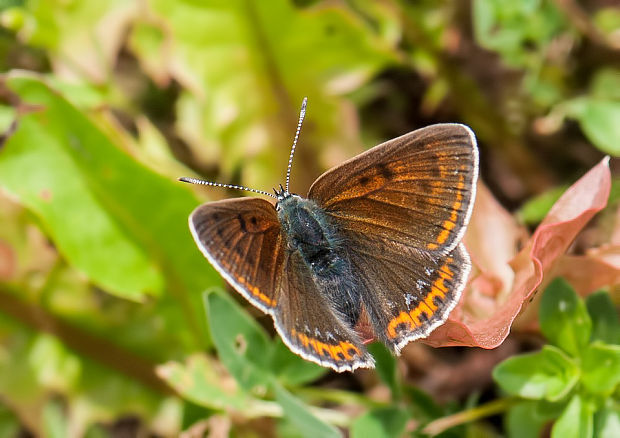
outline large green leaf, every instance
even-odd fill
[[[147,295],[159,295],[164,291],[170,292],[184,311],[187,323],[197,332],[200,318],[199,292],[210,284],[220,284],[219,278],[197,251],[187,228],[187,216],[198,202],[188,189],[149,171],[123,152],[86,117],[39,78],[22,74],[12,74],[6,82],[25,103],[39,106],[38,110],[21,117],[19,127],[0,152],[0,184],[37,215],[62,254],[78,269],[87,274],[94,282],[107,291],[132,300],[142,300]]]
[[[53,399],[48,400],[43,410],[43,421],[45,433],[45,436],[52,438],[62,438],[67,436],[67,425],[62,405],[59,400]]]

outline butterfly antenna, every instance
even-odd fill
[[[286,178],[286,193],[289,193],[289,187],[290,175],[292,167],[293,158],[295,151],[296,146],[301,129],[303,121],[305,117],[306,110],[307,104],[307,97],[304,97],[301,108],[297,127],[289,158],[287,171]]]
[[[237,185],[219,183],[188,177],[182,177],[177,180],[184,182],[192,184],[203,185],[215,187],[234,189],[238,190],[247,191],[264,195],[272,197],[277,199],[277,197],[265,191],[260,190]]]

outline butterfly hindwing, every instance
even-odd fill
[[[348,250],[352,266],[361,282],[360,295],[376,336],[397,355],[408,342],[428,336],[432,331],[446,320],[450,312],[459,300],[470,270],[470,259],[462,243],[446,255],[432,258],[418,252],[414,249],[394,242],[378,242],[366,239],[362,240],[363,236],[347,236],[357,244]],[[377,244],[381,245],[382,251],[375,250]]]
[[[271,313],[277,305],[277,296],[283,268],[284,252],[280,227],[276,212],[272,204],[265,200],[256,198],[238,198],[203,204],[192,213],[189,220],[192,233],[199,247],[205,256],[227,281],[253,304],[267,313]]]
[[[445,254],[451,251],[460,241],[471,212],[477,176],[478,156],[474,135],[467,126],[456,124],[440,124],[417,130],[377,146],[330,170],[317,179],[310,189],[308,198],[315,200],[328,214],[338,219],[343,230],[362,231],[368,235],[384,238],[423,250]]]
[[[330,367],[339,372],[346,370],[352,371],[357,368],[370,368],[374,366],[374,361],[357,335],[332,306],[324,293],[320,292],[312,278],[312,274],[298,252],[287,252],[284,267],[284,271],[278,305],[274,315],[276,329],[290,349],[305,358],[321,365]]]

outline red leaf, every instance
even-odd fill
[[[490,202],[488,198],[489,194],[482,191],[476,202],[472,219],[465,240],[475,265],[469,284],[461,300],[445,324],[434,331],[424,342],[433,346],[475,346],[485,348],[494,348],[501,344],[508,335],[513,321],[532,299],[560,256],[564,254],[575,237],[595,214],[606,206],[611,186],[611,177],[609,169],[609,158],[605,158],[565,192],[556,203],[522,250],[511,259],[507,255],[511,232],[504,232],[494,227],[485,228]],[[488,250],[496,245],[498,232],[502,232],[496,261],[488,261],[493,254]],[[485,302],[481,298],[482,291],[490,286],[493,292]],[[495,286],[490,279],[500,280],[501,284]],[[512,221],[510,227],[514,229],[517,225]],[[517,241],[515,236],[512,243]]]

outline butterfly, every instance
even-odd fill
[[[186,182],[246,190],[275,198],[275,204],[264,199],[248,197],[210,202],[197,207],[189,217],[190,230],[201,252],[226,281],[252,304],[272,317],[276,330],[290,350],[306,359],[339,372],[374,367],[374,359],[367,349],[359,329],[364,322],[371,327],[375,337],[397,355],[411,341],[426,337],[446,319],[459,300],[470,270],[470,259],[461,241],[472,211],[478,172],[478,154],[475,136],[471,129],[461,124],[437,124],[413,131],[383,143],[327,171],[312,184],[306,198],[289,192],[289,182],[294,152],[306,111],[307,99],[304,99],[289,160],[285,187],[274,188],[275,195],[260,190],[188,178],[179,178]]]

